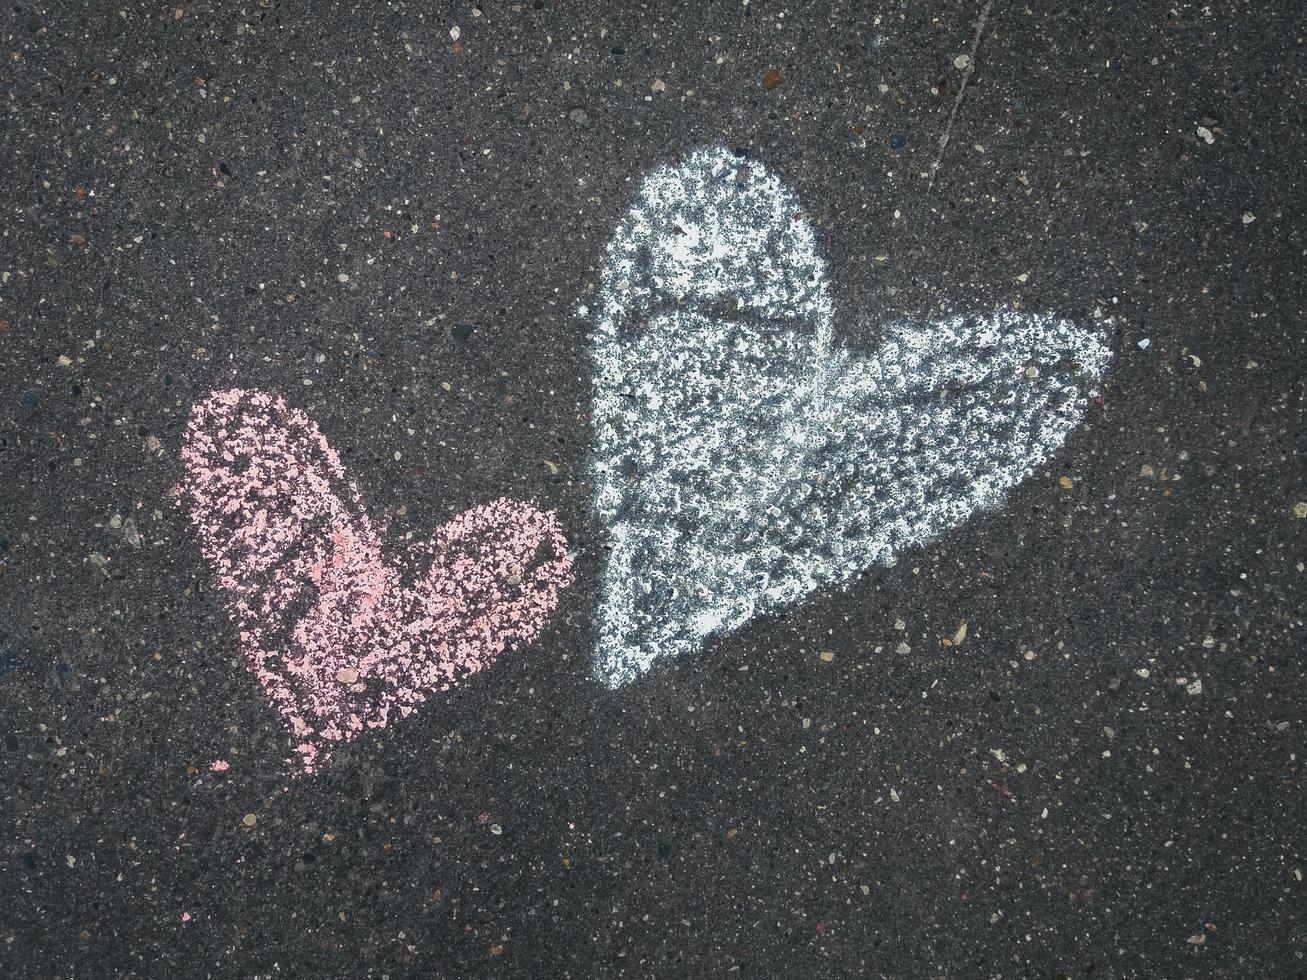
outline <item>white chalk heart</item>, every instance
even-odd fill
[[[820,587],[844,585],[873,564],[889,565],[904,548],[928,542],[981,508],[990,508],[1059,446],[1080,420],[1111,353],[1094,332],[1052,316],[1011,312],[886,324],[882,346],[865,359],[839,347],[833,339],[833,310],[812,227],[783,183],[760,164],[714,145],[647,174],[607,249],[593,317],[595,447],[590,462],[597,514],[608,530],[610,550],[602,575],[595,676],[615,687],[645,672],[656,659],[695,651],[710,634],[733,630],[757,615],[794,603]]]

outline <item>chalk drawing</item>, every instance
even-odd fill
[[[554,517],[518,500],[499,499],[464,512],[399,558],[389,557],[341,460],[310,419],[271,393],[235,389],[214,392],[193,408],[182,450],[186,473],[176,489],[237,625],[243,656],[292,733],[303,769],[311,773],[330,757],[330,747],[412,713],[433,692],[448,691],[509,648],[528,643],[539,634],[572,575],[566,542]]]
[[[693,652],[709,635],[733,630],[760,614],[797,602],[818,588],[845,585],[871,565],[890,565],[904,549],[930,541],[982,509],[994,507],[1059,446],[1078,423],[1111,354],[1096,333],[1054,316],[1010,312],[886,323],[880,348],[865,359],[840,347],[833,337],[834,313],[812,226],[785,185],[765,167],[714,145],[647,174],[607,248],[594,309],[580,308],[593,324],[595,446],[590,462],[597,514],[607,528],[609,553],[602,573],[595,675],[613,687],[628,683],[658,659]]]

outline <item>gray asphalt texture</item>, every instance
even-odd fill
[[[0,976],[333,976],[1303,976],[1307,969],[1307,671],[1303,651],[1307,511],[1304,248],[1304,15],[1298,3],[1073,4],[996,0],[976,35],[982,4],[723,3],[313,4],[6,3],[1,18],[4,99],[0,309]],[[886,318],[1009,307],[1108,322],[1115,357],[1099,401],[1057,457],[992,512],[858,581],[730,635],[615,692],[588,677],[602,540],[584,481],[591,362],[575,303],[592,292],[603,247],[644,171],[714,140],[758,158],[784,177],[816,221],[846,342],[871,349]],[[420,537],[468,506],[507,494],[556,510],[576,551],[578,576],[542,637],[403,722],[351,743],[316,777],[290,776],[286,733],[239,657],[234,627],[171,493],[190,405],[232,383],[278,391],[319,422],[394,535]]]

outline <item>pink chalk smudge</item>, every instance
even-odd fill
[[[340,459],[311,419],[276,395],[256,390],[215,390],[193,408],[181,454],[188,471],[176,489],[224,594],[246,661],[293,735],[303,770],[313,772],[330,757],[330,747],[412,713],[432,692],[447,691],[494,660],[502,651],[534,640],[573,577],[566,542],[555,517],[526,503],[503,498],[466,510],[398,560],[388,556]]]
[[[224,760],[221,759],[213,761],[210,765],[210,770],[214,772],[224,772],[230,770],[230,764]]]

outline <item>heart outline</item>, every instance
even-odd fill
[[[448,691],[491,663],[502,650],[534,641],[572,578],[571,556],[555,515],[504,497],[465,511],[435,531],[430,540],[411,546],[405,562],[389,556],[341,459],[308,416],[273,393],[235,388],[212,392],[193,407],[180,455],[187,469],[175,490],[226,600],[244,658],[293,737],[302,771],[312,773],[331,757],[331,749],[366,730],[386,727],[393,713],[408,717],[435,691]],[[542,549],[545,560],[531,564]]]
[[[616,688],[643,674],[659,658],[684,654],[758,616],[792,604],[822,587],[843,587],[872,565],[889,565],[907,547],[928,543],[980,510],[992,509],[1058,447],[1078,423],[1112,354],[1097,333],[1057,317],[1011,312],[887,323],[881,345],[861,359],[835,341],[833,310],[814,230],[786,185],[763,165],[713,144],[648,172],[607,246],[594,310],[579,309],[592,323],[594,447],[588,461],[596,515],[609,531],[609,552],[601,574],[594,676]],[[859,484],[880,497],[857,497]]]

